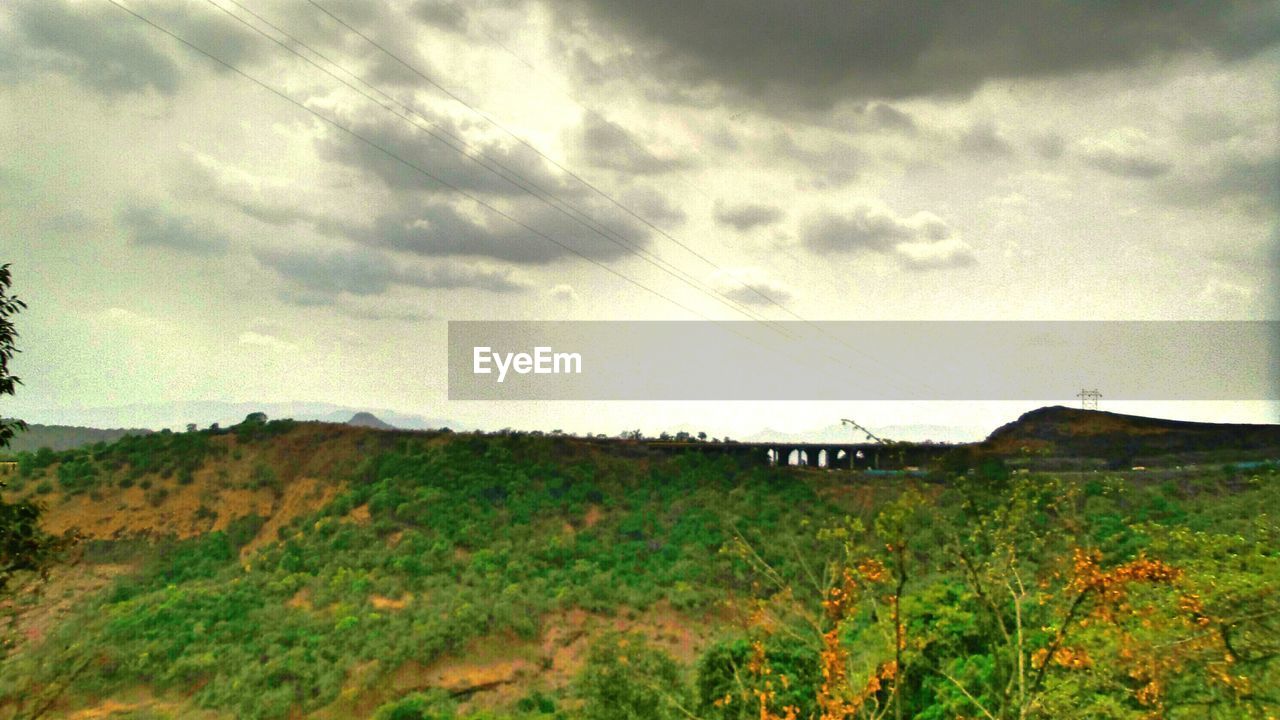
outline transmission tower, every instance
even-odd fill
[[[1089,390],[1083,389],[1076,396],[1081,399],[1081,405],[1082,409],[1091,410],[1097,410],[1099,401],[1102,395],[1097,389]]]

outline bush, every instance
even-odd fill
[[[747,720],[758,716],[759,709],[740,701],[727,703],[721,702],[727,696],[738,696],[741,682],[741,674],[750,664],[752,652],[751,644],[745,638],[713,645],[706,650],[698,661],[697,672],[697,702],[700,716],[709,720]],[[799,717],[816,716],[815,700],[821,681],[819,657],[815,649],[794,641],[775,641],[768,646],[766,659],[775,676],[786,676],[789,682],[785,688],[777,688],[774,707],[794,706],[800,710]]]
[[[669,655],[648,645],[641,635],[605,635],[592,644],[585,666],[573,684],[576,694],[583,700],[582,717],[586,720],[683,720],[688,716],[680,709],[689,706],[690,694],[680,667]]]
[[[169,492],[167,488],[163,487],[159,487],[148,491],[146,497],[148,503],[155,507],[157,507],[165,502],[168,496]]]
[[[251,472],[250,481],[250,485],[251,489],[269,488],[278,496],[283,493],[283,484],[273,468],[265,463],[258,463]]]
[[[374,720],[451,720],[456,715],[456,706],[445,692],[436,690],[425,693],[413,693],[380,707],[375,711]]]

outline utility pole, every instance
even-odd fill
[[[1099,401],[1102,395],[1097,389],[1088,390],[1083,388],[1076,396],[1081,399],[1081,405],[1082,409],[1091,410],[1097,410]]]

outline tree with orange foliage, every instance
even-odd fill
[[[721,698],[725,704],[740,702],[759,720],[838,720],[896,718],[984,718],[991,720],[1074,717],[1134,718],[1275,717],[1276,703],[1257,680],[1275,680],[1280,669],[1280,633],[1272,632],[1280,616],[1280,556],[1257,545],[1246,559],[1259,567],[1246,587],[1224,588],[1230,575],[1214,557],[1226,557],[1225,547],[1206,547],[1204,539],[1177,533],[1152,546],[1176,558],[1192,558],[1203,567],[1183,567],[1143,550],[1102,549],[1076,485],[1048,478],[1017,478],[985,504],[959,514],[943,512],[943,504],[910,490],[878,513],[869,532],[856,519],[822,534],[836,545],[822,579],[821,612],[814,612],[744,541],[742,551],[779,590],[757,604],[748,625],[754,643],[738,694]],[[795,702],[794,678],[773,669],[770,651],[781,639],[805,638],[818,673],[806,689],[813,701]]]

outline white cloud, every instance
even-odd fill
[[[1084,139],[1079,142],[1079,150],[1083,159],[1088,165],[1112,175],[1136,178],[1153,178],[1166,174],[1174,165],[1164,157],[1164,152],[1147,132],[1133,127],[1124,127],[1112,131],[1104,136]]]
[[[553,286],[548,292],[551,298],[563,303],[572,304],[576,304],[580,301],[580,297],[576,290],[569,284],[560,283]]]
[[[720,293],[734,301],[745,305],[762,306],[787,303],[793,298],[793,294],[787,286],[759,268],[753,267],[719,269],[713,274],[710,282]]]
[[[947,223],[931,212],[921,211],[909,216],[899,215],[882,203],[862,200],[844,213],[826,213],[811,218],[803,231],[803,241],[810,250],[817,253],[843,253],[868,252],[893,256],[904,266],[913,269],[931,269],[972,265],[976,260],[972,248],[958,237]]]
[[[297,346],[274,336],[250,330],[241,333],[238,337],[238,342],[243,345],[265,348],[276,351],[285,352],[293,352],[297,350]]]

